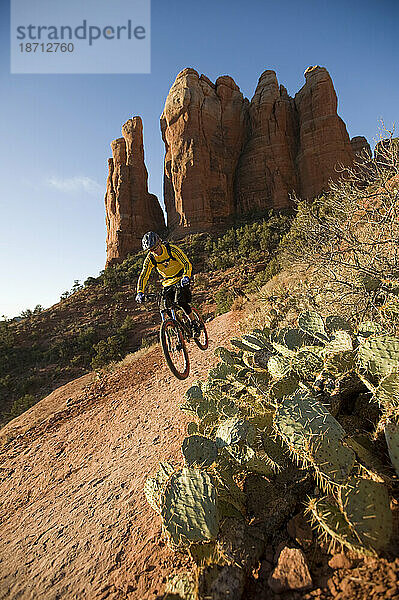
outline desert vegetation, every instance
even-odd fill
[[[122,358],[130,352],[153,342],[157,331],[158,317],[155,303],[138,312],[134,299],[136,282],[145,256],[143,252],[129,256],[120,264],[106,268],[96,277],[89,277],[82,283],[76,279],[71,289],[64,292],[58,304],[47,310],[38,305],[35,309],[23,311],[16,319],[5,319],[0,322],[0,409],[3,422],[16,417],[57,387],[92,369],[98,370]],[[226,287],[234,273],[235,288],[252,289],[270,277],[263,267],[273,261],[273,255],[279,242],[289,229],[291,217],[269,213],[260,219],[254,214],[247,223],[238,223],[220,235],[194,234],[179,242],[195,265],[194,293],[197,304],[207,303],[204,312],[207,316],[228,311],[239,293]],[[156,291],[155,277],[149,283],[149,291]],[[260,266],[261,270],[254,274],[251,270]]]
[[[265,536],[275,536],[288,519],[287,498],[293,498],[293,506],[300,503],[324,548],[344,547],[354,556],[397,556],[397,540],[393,539],[391,500],[397,496],[399,421],[399,348],[398,325],[399,272],[398,268],[399,216],[398,144],[392,137],[377,146],[374,159],[364,156],[352,168],[344,170],[340,181],[331,185],[325,194],[314,201],[298,200],[298,212],[290,232],[279,242],[278,263],[309,275],[300,292],[307,296],[308,309],[298,310],[303,298],[293,302],[288,290],[279,294],[265,287],[257,313],[258,327],[231,341],[232,349],[219,348],[220,363],[210,371],[207,378],[188,389],[180,409],[193,415],[182,444],[182,466],[165,463],[147,480],[144,491],[150,504],[161,517],[163,534],[174,551],[188,551],[193,559],[193,571],[172,576],[167,584],[165,598],[223,597],[226,593],[240,598],[247,578],[264,552]],[[279,502],[269,505],[267,519],[256,518],[256,502],[252,501],[254,487],[259,498],[263,490]],[[273,491],[261,483],[260,476],[273,483]]]

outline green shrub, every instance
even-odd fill
[[[31,407],[37,402],[34,396],[30,394],[26,394],[14,401],[12,405],[8,416],[10,421],[20,415]]]
[[[226,286],[224,286],[215,293],[214,298],[216,302],[216,314],[219,315],[227,312],[230,310],[234,300],[234,293]]]
[[[95,354],[91,362],[92,369],[99,369],[113,361],[121,360],[123,356],[123,348],[126,341],[125,335],[122,332],[115,335],[110,336],[105,340],[100,340],[94,347]]]

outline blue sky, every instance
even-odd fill
[[[122,123],[135,114],[143,118],[145,149],[150,191],[162,199],[163,144],[160,136],[159,119],[169,89],[179,71],[189,65],[214,80],[221,74],[230,74],[247,97],[252,97],[259,75],[266,69],[275,69],[279,80],[293,96],[304,83],[303,73],[309,65],[319,64],[326,67],[332,76],[339,102],[339,113],[346,123],[350,136],[365,135],[373,145],[378,133],[379,119],[389,126],[399,121],[399,52],[397,42],[397,25],[399,21],[399,2],[394,0],[255,0],[240,2],[233,0],[152,0],[152,69],[149,75],[9,75],[9,1],[1,0],[0,27],[0,80],[1,100],[0,123],[0,181],[0,315],[12,316],[39,303],[46,307],[58,301],[62,292],[72,287],[74,280],[98,274],[105,262],[104,194],[111,140],[120,136]]]

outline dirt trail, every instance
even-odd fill
[[[180,447],[189,418],[178,409],[184,392],[196,379],[205,377],[208,369],[217,362],[213,349],[227,342],[237,330],[238,313],[230,312],[208,323],[210,342],[208,351],[203,352],[190,343],[191,375],[182,383],[170,374],[157,347],[129,366],[121,367],[90,384],[90,376],[85,376],[60,388],[2,430],[0,440],[4,444],[0,476],[0,513],[2,536],[0,551],[0,598],[71,599],[112,598],[151,599],[162,593],[165,575],[183,564],[160,540],[160,520],[145,500],[143,489],[145,478],[155,470],[160,460],[180,461]]]

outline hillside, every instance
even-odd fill
[[[97,277],[89,277],[83,285],[76,285],[59,303],[40,313],[31,312],[21,320],[0,321],[0,423],[15,417],[56,388],[94,369],[99,369],[111,362],[122,358],[127,354],[151,343],[158,337],[159,315],[154,302],[139,308],[135,302],[137,280],[144,257],[143,253],[130,255],[122,264],[108,268]],[[194,301],[206,317],[228,310],[235,298],[245,290],[254,291],[274,272],[273,252],[289,227],[289,216],[269,216],[258,221],[250,220],[245,224],[241,223],[218,235],[202,235],[188,236],[181,244],[193,263],[194,271]],[[151,291],[158,289],[155,275],[150,284]],[[270,262],[270,270],[265,269]]]
[[[226,343],[236,330],[239,314],[227,313],[209,323],[210,346],[206,353],[190,344],[191,376],[184,382],[176,381],[163,363],[159,347],[153,348],[134,362],[118,368],[98,379],[93,375],[87,375],[60,388],[1,430],[2,458],[1,503],[0,516],[2,527],[0,598],[32,597],[39,598],[154,598],[162,592],[164,577],[186,560],[177,558],[160,540],[160,524],[153,517],[143,491],[144,480],[162,458],[180,463],[179,445],[188,419],[177,409],[185,389],[218,361],[213,352],[220,343]]]
[[[233,228],[213,239],[209,234],[189,237],[181,244],[197,258],[196,292],[210,332],[210,349],[204,353],[191,346],[192,370],[188,381],[178,382],[165,367],[158,345],[124,357],[128,335],[144,332],[148,313],[137,309],[137,320],[119,321],[115,330],[84,355],[86,374],[54,391],[1,429],[2,465],[0,513],[3,534],[0,592],[3,598],[115,598],[185,600],[237,598],[275,600],[338,600],[399,598],[398,421],[399,379],[398,146],[392,141],[378,149],[375,159],[349,169],[345,178],[315,200],[299,200],[295,219],[270,214],[266,220]],[[99,330],[115,313],[113,304],[129,295],[143,256],[135,255],[108,269],[60,304],[72,323],[74,310],[82,327],[97,323]],[[30,320],[5,324],[21,336],[41,317],[41,338],[52,339],[45,313]],[[100,295],[98,323],[92,309],[97,291]],[[12,338],[4,335],[1,343],[15,349]],[[206,304],[211,289],[214,302]]]

